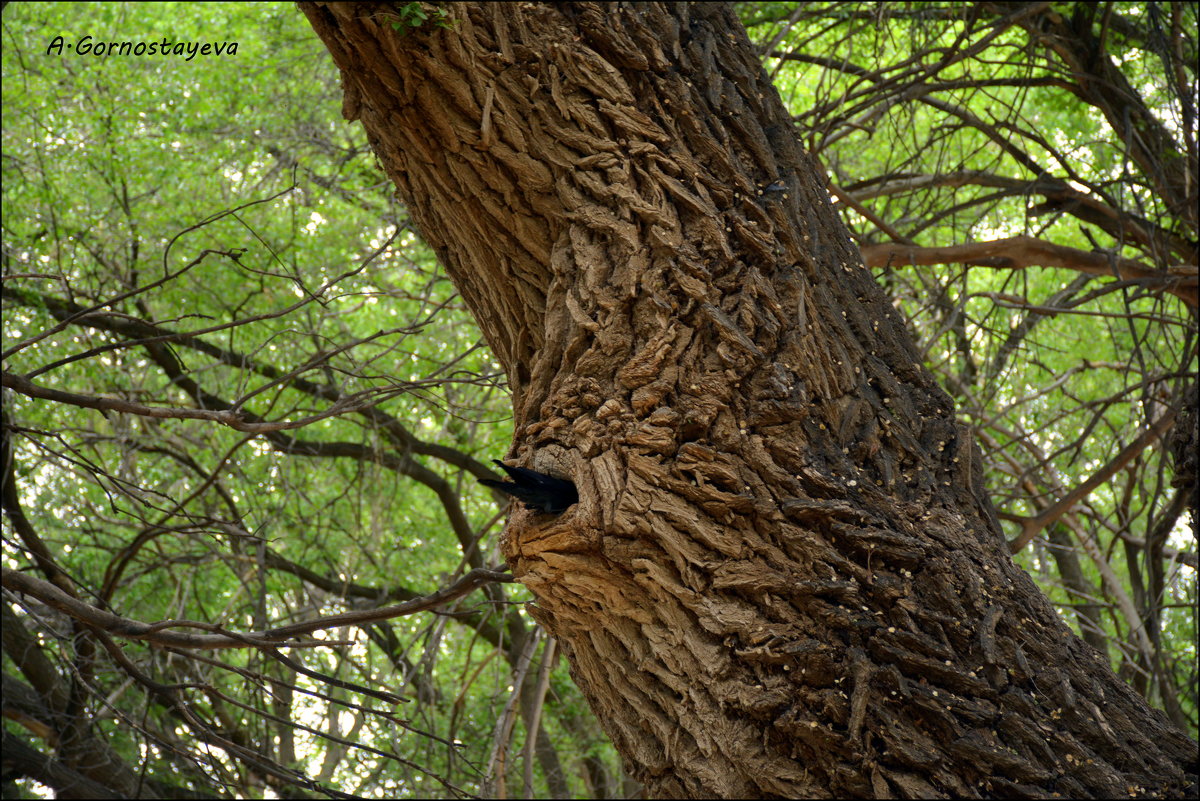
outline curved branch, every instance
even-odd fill
[[[152,406],[118,398],[69,392],[37,385],[20,375],[5,371],[1,377],[3,386],[28,397],[48,400],[103,411],[114,411],[154,418],[197,419],[220,423],[236,430],[253,433],[267,433],[304,427],[321,420],[360,408],[367,403],[361,397],[389,390],[364,392],[342,398],[323,412],[293,421],[258,422],[249,420],[252,415],[232,409],[193,409]]]
[[[1022,532],[1008,543],[1011,554],[1018,552],[1042,530],[1062,517],[1077,503],[1109,479],[1171,427],[1177,415],[1175,408],[1165,413],[1138,437],[1123,448],[1116,456],[1087,479],[1034,517],[1020,518]],[[1008,519],[1016,518],[1010,515]]]
[[[891,265],[927,265],[949,263],[960,263],[1004,269],[1022,269],[1035,266],[1064,268],[1084,273],[1137,281],[1177,296],[1193,307],[1200,305],[1200,273],[1195,266],[1177,266],[1166,272],[1154,269],[1140,262],[1103,253],[1091,252],[1053,244],[1029,236],[1019,236],[1006,239],[941,247],[920,247],[895,243],[868,245],[860,248],[867,267],[882,268]]]
[[[218,626],[197,621],[169,620],[150,624],[126,618],[71,597],[53,584],[15,570],[3,568],[2,583],[6,589],[27,595],[87,625],[116,636],[149,642],[156,645],[187,649],[221,649],[243,647],[307,647],[328,645],[328,641],[287,642],[290,638],[326,629],[364,624],[434,609],[488,584],[516,581],[512,574],[490,569],[474,569],[452,584],[426,596],[389,607],[351,612],[257,632],[242,634],[226,632]],[[188,627],[221,633],[197,635],[165,631],[172,627]]]

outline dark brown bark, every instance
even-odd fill
[[[820,169],[797,147],[789,120],[732,11],[722,4],[449,4],[453,27],[398,34],[385,6],[302,3],[344,75],[347,117],[360,119],[427,240],[439,253],[510,377],[517,425],[514,451],[521,464],[574,479],[581,502],[559,518],[516,511],[506,532],[505,555],[539,602],[533,613],[562,644],[576,679],[635,776],[656,796],[1101,796],[1179,793],[1195,775],[1195,745],[1116,678],[1100,655],[1073,636],[1026,574],[1013,565],[980,479],[978,452],[945,395],[921,366],[901,321],[872,279],[831,208]]]

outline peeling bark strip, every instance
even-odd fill
[[[921,366],[901,322],[865,269],[829,204],[822,173],[797,146],[786,114],[732,11],[722,4],[445,4],[453,27],[396,34],[386,5],[300,4],[344,73],[347,112],[362,121],[386,170],[477,318],[511,380],[522,464],[574,479],[580,502],[556,519],[517,510],[506,534],[505,551],[516,573],[538,598],[532,612],[563,645],[576,680],[633,772],[656,796],[1070,797],[1180,794],[1195,774],[1195,745],[1117,679],[1100,656],[1071,635],[1030,579],[1012,564],[980,481],[977,449],[955,422],[951,402]]]

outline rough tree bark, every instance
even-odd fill
[[[1072,635],[1026,574],[1013,565],[981,482],[977,448],[955,421],[952,404],[923,368],[898,315],[872,279],[831,207],[821,171],[798,146],[783,108],[733,12],[723,4],[466,3],[444,5],[452,26],[396,32],[397,14],[380,4],[300,4],[344,74],[346,117],[360,120],[427,241],[436,249],[507,372],[514,399],[518,463],[573,478],[581,501],[559,518],[515,511],[503,543],[510,565],[538,600],[531,612],[562,643],[577,682],[632,771],[656,796],[1060,796],[1113,796],[1181,793],[1195,775],[1195,745],[1116,678],[1100,655]]]

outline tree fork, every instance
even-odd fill
[[[787,114],[732,9],[723,4],[465,3],[444,5],[450,27],[396,28],[398,14],[384,5],[300,3],[343,73],[346,117],[360,120],[427,242],[436,250],[507,373],[513,394],[518,464],[574,480],[580,502],[556,518],[517,509],[505,533],[503,552],[538,601],[529,611],[561,642],[575,679],[634,775],[656,796],[1070,797],[1179,794],[1196,780],[1196,745],[1114,676],[1103,657],[1072,634],[1028,576],[1013,564],[982,484],[978,450],[915,351],[903,322],[873,280],[831,206],[823,173],[798,146]]]

